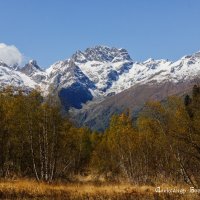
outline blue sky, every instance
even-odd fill
[[[76,50],[80,50],[97,45],[103,45],[126,48],[133,59],[139,61],[144,60],[150,57],[156,58],[166,58],[172,60],[178,59],[184,55],[193,53],[200,50],[200,0],[0,0],[0,43],[4,43],[10,45],[14,45],[22,52],[26,59],[36,59],[41,67],[46,67],[58,60],[62,60],[70,57]]]

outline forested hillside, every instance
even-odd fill
[[[187,95],[184,100],[176,96],[170,97],[164,103],[156,102],[147,102],[136,121],[132,121],[128,110],[121,114],[113,116],[110,122],[110,125],[104,133],[93,132],[86,128],[77,128],[63,113],[58,98],[50,95],[44,99],[38,91],[33,91],[26,95],[21,91],[15,91],[10,87],[3,90],[0,94],[0,177],[4,179],[18,177],[34,178],[38,181],[42,181],[51,182],[55,180],[63,180],[71,181],[76,174],[84,176],[91,174],[98,179],[101,175],[108,181],[119,181],[124,180],[132,183],[153,185],[159,182],[187,183],[193,186],[200,186],[200,176],[199,176],[200,164],[200,87],[194,85],[191,97]]]

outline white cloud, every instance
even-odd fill
[[[8,65],[12,65],[18,63],[16,64],[21,64],[23,60],[23,56],[19,50],[13,45],[7,45],[3,43],[0,43],[0,60],[2,60],[4,62]]]

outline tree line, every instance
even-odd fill
[[[186,95],[184,99],[176,96],[170,97],[163,102],[152,101],[145,104],[137,119],[133,121],[131,115],[128,110],[121,114],[115,115],[111,118],[109,127],[102,133],[93,132],[87,128],[81,127],[76,127],[62,111],[59,101],[54,95],[43,98],[39,91],[33,91],[26,95],[20,91],[14,92],[12,88],[8,88],[0,93],[0,176],[5,178],[14,176],[21,177],[33,177],[39,180],[50,182],[57,179],[68,179],[77,174],[86,174],[90,173],[96,177],[102,176],[109,180],[117,181],[124,180],[134,183],[141,184],[154,184],[164,180],[176,183],[184,182],[197,187],[200,185],[200,177],[199,175],[200,165],[200,88],[195,84],[191,96]]]

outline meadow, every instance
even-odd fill
[[[190,199],[195,200],[199,199],[198,193],[193,194],[188,192],[184,194],[176,193],[156,193],[155,190],[156,187],[150,186],[133,185],[126,183],[115,184],[113,183],[93,183],[89,182],[83,183],[54,183],[50,184],[42,182],[38,182],[34,180],[28,180],[24,179],[20,180],[0,180],[0,199],[24,199],[22,200],[31,199],[38,199],[42,200],[51,199],[83,200],[133,200],[131,199],[138,200],[142,199],[147,200],[165,200],[169,199],[178,200],[183,200]],[[189,189],[186,185],[184,186],[177,186],[173,188],[182,188]],[[173,187],[168,185],[163,185],[160,187],[166,188]]]

